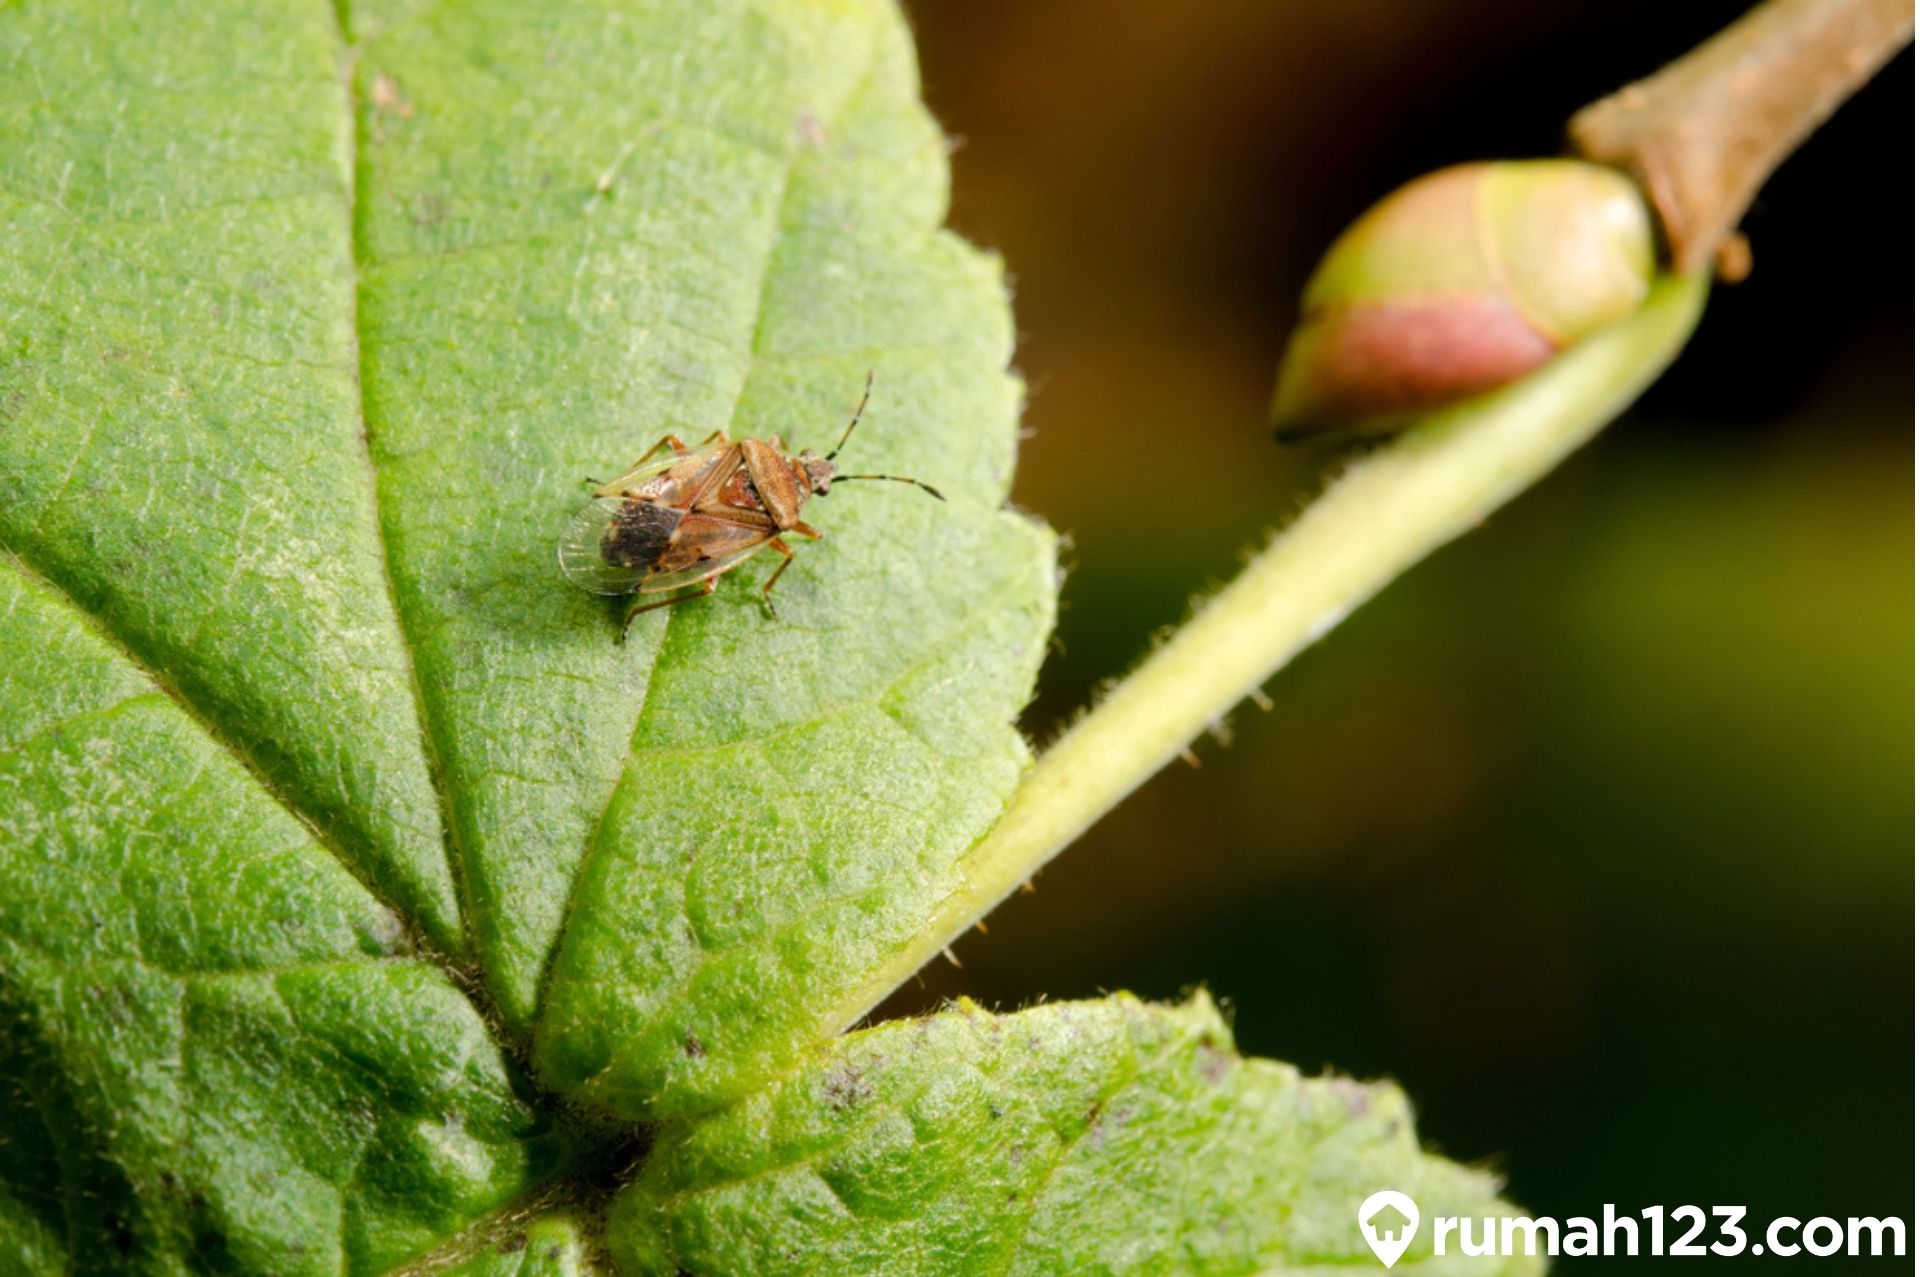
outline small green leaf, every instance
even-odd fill
[[[1287,1066],[1235,1056],[1225,1023],[1204,995],[1178,1007],[1146,1005],[1125,995],[996,1017],[964,1002],[954,1011],[853,1034],[815,1052],[801,1069],[724,1113],[669,1128],[609,1218],[609,1245],[631,1277],[748,1273],[1029,1274],[1253,1274],[1377,1266],[1356,1225],[1359,1204],[1382,1187],[1408,1193],[1428,1216],[1501,1214],[1491,1179],[1420,1152],[1405,1099],[1391,1085],[1304,1078]],[[1533,1273],[1539,1261],[1436,1259],[1423,1232],[1400,1262],[1413,1272]]]

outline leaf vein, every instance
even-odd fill
[[[344,0],[336,0],[334,12],[342,47],[342,76],[350,152],[346,166],[347,243],[352,274],[352,301],[348,335],[353,353],[349,365],[377,543],[382,580],[392,615],[421,738],[422,749],[438,808],[444,854],[454,885],[469,946],[478,953],[466,865],[441,756],[405,610],[401,607],[394,574],[392,540],[381,500],[380,469],[372,444],[373,427],[365,395],[365,346],[362,335],[362,280],[368,255],[361,231],[365,182],[361,171],[363,150],[353,92],[358,59]],[[473,992],[485,996],[483,982],[461,981]],[[501,1016],[490,1014],[485,1017],[490,1023],[504,1023]]]
[[[41,726],[28,735],[0,750],[0,759],[25,752],[49,737],[59,735],[63,729],[84,721],[107,722],[119,717],[137,704],[165,703],[168,698],[160,691],[151,691],[132,694],[106,705],[94,706],[61,716]]]
[[[1091,1115],[1084,1125],[1061,1143],[1023,1207],[1023,1219],[1018,1231],[1009,1237],[1002,1277],[1010,1277],[1044,1197],[1062,1167],[1080,1145],[1097,1126],[1112,1102],[1123,1094],[1143,1076],[1149,1075],[1191,1044],[1194,1034],[1184,1033],[1144,1063],[1135,1050],[1130,1066],[1097,1095]]]
[[[641,757],[652,760],[738,749],[763,753],[766,745],[783,736],[813,727],[836,717],[874,708],[884,713],[886,700],[921,672],[945,658],[971,628],[978,609],[970,609],[952,630],[870,696],[853,698],[813,716],[757,736],[686,749],[634,751],[624,765],[615,792],[626,782],[634,762]],[[634,1049],[692,986],[707,962],[708,952],[703,945],[699,959],[655,1013],[606,1064],[579,1085],[578,1092],[584,1094],[626,1061]],[[870,892],[871,886],[822,898],[757,942],[769,946],[828,909]],[[589,846],[588,857],[600,849],[602,831],[614,804],[611,797]],[[1001,600],[1021,587],[1017,576],[1002,583],[989,600]],[[921,748],[934,752],[925,740],[896,722],[896,726]],[[584,865],[575,882],[576,891],[584,876]],[[650,679],[646,700],[650,700],[654,681]],[[569,918],[577,902],[569,900]]]
[[[28,583],[66,606],[87,631],[175,705],[204,736],[236,762],[266,796],[301,827],[320,849],[334,859],[373,900],[402,923],[410,948],[460,981],[463,969],[453,957],[440,948],[339,843],[335,835],[307,813],[284,791],[240,742],[220,730],[212,716],[135,649],[131,637],[118,630],[106,616],[87,607],[62,582],[46,574],[16,546],[1,548]]]

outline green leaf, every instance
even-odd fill
[[[724,1138],[738,1161],[762,1156],[740,1114],[794,1101],[801,1058],[860,1014],[968,879],[963,858],[996,820],[1028,756],[1014,728],[1052,619],[1053,541],[1006,508],[1020,395],[1000,267],[944,232],[945,144],[919,102],[910,38],[892,0],[585,0],[581,3],[29,0],[0,8],[0,1256],[23,1272],[567,1274],[592,1268],[605,1193],[632,1172],[640,1120],[683,1114],[642,1186],[687,1169],[677,1150]],[[878,389],[845,460],[938,483],[946,503],[894,484],[848,488],[807,508],[827,539],[801,547],[775,622],[759,608],[760,560],[704,601],[642,617],[619,645],[619,606],[569,588],[553,549],[590,473],[606,475],[671,430],[833,444],[871,369]],[[1084,1157],[1125,1133],[1087,1117],[1085,1087],[1136,1088],[1113,1070],[1212,1014],[1198,1008],[1088,1024],[1032,1061],[1043,1123]],[[1261,1174],[1182,1179],[1185,1155],[1134,1172],[1178,1238],[1267,1236],[1236,1216],[1270,1187]],[[1027,1242],[1066,1254],[1100,1247],[1100,1204],[1062,1196],[1058,1178]],[[961,1191],[988,1166],[943,1165],[936,1147],[924,1166],[844,1188],[880,1199]],[[1291,1075],[1231,1063],[1213,1021],[1195,1037],[1259,1109]],[[993,1053],[942,1028],[923,1037],[980,1062],[929,1089],[975,1086]],[[849,1039],[831,1059],[859,1054],[924,1032],[908,1026]],[[624,1245],[642,1248],[652,1216],[625,1206]]]
[[[1,637],[0,994],[6,1013],[0,1236],[50,1266],[372,1271],[462,1228],[607,1135],[546,1132],[559,1100],[629,1118],[712,1105],[749,1088],[853,1016],[848,990],[919,931],[1027,760],[1011,719],[1027,695],[1052,616],[1052,538],[1005,509],[1020,396],[1000,267],[944,232],[945,142],[919,103],[910,38],[889,0],[427,4],[33,2],[0,6],[0,576],[10,607]],[[775,622],[759,608],[760,559],[706,601],[643,617],[620,646],[617,608],[562,581],[553,548],[591,473],[608,474],[671,429],[696,439],[716,427],[825,449],[837,438],[871,369],[878,387],[845,461],[937,482],[947,502],[892,484],[849,485],[806,510],[827,539],[801,546]]]
[[[171,688],[225,745],[314,826],[336,854],[450,951],[466,947],[400,632],[385,582],[356,386],[342,51],[331,14],[320,4],[155,6],[104,1],[74,5],[35,3],[0,9],[0,542],[60,588]]]
[[[94,27],[38,4],[6,15],[18,75],[8,145],[10,195],[5,538],[10,549],[76,600],[442,949],[474,952],[510,1028],[542,1022],[541,1063],[563,1091],[605,1070],[591,1097],[636,1117],[651,1105],[636,1089],[698,1032],[717,1088],[736,1087],[821,1028],[787,1001],[741,1024],[728,980],[773,964],[792,1000],[828,1002],[848,965],[898,944],[951,882],[951,862],[991,821],[1025,756],[1007,722],[1026,694],[1050,616],[1051,548],[1043,531],[999,509],[1010,476],[1019,385],[1005,372],[1011,334],[997,266],[936,229],[945,200],[942,141],[916,100],[910,44],[891,6],[772,2],[723,6],[462,6],[402,15],[356,10],[351,50],[320,7],[193,9],[164,41],[134,41],[102,10]],[[948,503],[887,485],[845,490],[808,511],[828,533],[784,582],[785,618],[768,622],[743,572],[714,601],[644,618],[622,648],[608,607],[558,578],[552,548],[588,472],[616,468],[665,431],[787,435],[795,445],[830,445],[871,368],[880,388],[850,458],[939,481]],[[674,891],[661,882],[656,817],[700,841],[700,864],[673,847]],[[784,911],[738,913],[733,882],[780,892]],[[544,1010],[540,990],[572,902],[574,922]],[[659,1050],[646,1029],[662,1016],[685,1022]],[[128,125],[120,107],[135,92],[155,102]],[[353,118],[339,68],[350,60],[360,108]],[[432,795],[437,762],[450,823]]]
[[[565,1141],[531,1105],[476,1010],[438,966],[415,957],[406,930],[293,815],[264,797],[257,778],[49,587],[0,557],[0,615],[8,659],[0,664],[0,874],[0,1250],[20,1272],[225,1271],[328,1274],[378,1271],[521,1192],[556,1166]]]
[[[360,327],[366,404],[397,595],[424,688],[427,722],[445,765],[472,926],[492,991],[516,1031],[539,1025],[537,1061],[552,1085],[627,1116],[715,1101],[824,1030],[817,1010],[867,951],[897,947],[952,879],[951,862],[991,822],[1026,754],[1007,722],[1025,698],[1051,617],[1051,552],[1046,534],[1000,509],[1011,475],[1019,386],[1006,372],[1011,330],[998,265],[936,229],[946,207],[944,143],[917,100],[911,46],[891,4],[787,3],[437,7],[394,23],[358,10]],[[734,573],[716,599],[640,618],[624,648],[613,644],[615,612],[558,580],[552,546],[589,473],[605,477],[672,429],[694,441],[718,427],[825,449],[836,439],[871,369],[878,388],[848,460],[937,482],[948,504],[895,485],[854,485],[808,507],[828,540],[801,548],[772,624],[754,593],[769,566]],[[772,978],[781,995],[742,1018],[736,988]],[[873,783],[847,792],[850,769]]]
[[[624,1273],[638,1275],[845,1272],[907,1275],[1105,1273],[1246,1274],[1377,1267],[1355,1223],[1361,1201],[1388,1186],[1412,1196],[1425,1216],[1501,1214],[1490,1178],[1421,1153],[1405,1100],[1391,1085],[1304,1078],[1287,1066],[1234,1056],[1227,1026],[1203,994],[1181,1006],[1153,1006],[1122,996],[995,1016],[964,1002],[954,1011],[853,1034],[815,1052],[799,1070],[724,1113],[670,1128],[609,1216],[609,1243]],[[1425,1229],[1400,1262],[1413,1272],[1539,1272],[1539,1260],[1435,1258]]]

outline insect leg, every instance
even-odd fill
[[[770,618],[778,619],[778,614],[771,597],[771,593],[777,581],[793,562],[793,550],[779,538],[775,537],[767,542],[768,546],[783,555],[783,561],[769,577],[762,588],[763,603],[767,610]]]
[[[784,530],[787,534],[796,535],[812,540],[821,540],[825,534],[803,522],[797,522],[790,527]]]
[[[715,578],[709,577],[684,593],[646,603],[636,603],[628,612],[623,622],[618,642],[624,643],[628,632],[636,617],[645,612],[713,594],[716,588]]]
[[[635,469],[644,464],[664,448],[670,447],[676,455],[685,455],[689,450],[676,433],[669,433],[664,436],[634,463],[628,469]]]

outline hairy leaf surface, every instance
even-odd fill
[[[4,1165],[34,1251],[87,1263],[289,1244],[317,1265],[383,1263],[521,1183],[537,1118],[512,1098],[507,1059],[517,1055],[574,1104],[631,1118],[714,1103],[753,1084],[832,1027],[842,989],[914,932],[964,849],[991,823],[1026,756],[1010,720],[1026,696],[1051,617],[1052,543],[1042,528],[1005,511],[1019,395],[998,265],[944,233],[944,143],[919,103],[905,24],[885,0],[639,4],[35,3],[0,8],[0,537],[14,603],[0,640],[9,785],[0,790],[0,893],[18,914],[0,969],[17,1063]],[[849,485],[807,509],[827,540],[802,547],[774,622],[758,606],[759,559],[705,603],[646,617],[617,645],[619,611],[559,578],[553,544],[585,488],[672,430],[696,440],[715,428],[830,448],[872,371],[878,389],[844,462],[939,483],[947,503],[892,484]],[[258,1159],[277,1184],[316,1174],[346,1214],[383,1157],[343,1139],[322,1167],[295,1130],[346,1121],[327,1106],[268,1102],[276,1087],[318,1086],[370,1131],[421,1118],[405,1085],[417,1039],[489,1065],[489,1122],[435,1113],[496,1150],[455,1157],[473,1182],[443,1202],[423,1171],[416,1230],[355,1243],[352,1222],[302,1208],[238,1219],[170,1163],[120,1151],[120,1104],[213,1131],[235,1121],[272,1147]],[[129,1177],[123,1203],[56,1227],[60,1197],[29,1167],[52,1149],[63,1160],[67,1197],[100,1203],[88,1167]],[[206,1089],[240,1056],[263,1091]],[[360,1100],[321,1078],[337,1065],[368,1090]],[[176,1226],[146,1194],[178,1191]]]
[[[406,929],[170,695],[149,681],[61,595],[0,556],[0,616],[10,658],[0,678],[8,712],[0,721],[0,1100],[0,1270],[10,1272],[378,1272],[535,1183],[559,1164],[566,1140],[523,1096],[524,1086],[468,999],[436,964],[419,959]]]
[[[1167,1256],[1296,1256],[1322,1236],[1268,1218],[1281,1174],[1331,1246],[1350,1182],[1310,1168],[1379,1125],[1368,1102],[1231,1058],[1210,1012],[1113,1007],[1010,1019],[1038,1045],[1020,1068],[977,1013],[865,1034],[818,1054],[961,881],[957,862],[995,821],[1028,755],[1014,728],[1052,620],[1053,542],[1044,528],[1007,510],[1020,392],[1000,266],[945,232],[945,143],[919,101],[911,42],[893,0],[192,0],[0,2],[0,1268],[8,1272],[557,1275],[592,1271],[611,1241],[640,1268],[671,1252],[716,1272],[743,1255],[810,1272],[884,1259],[883,1238],[1045,1265],[1114,1254],[1113,1211],[1075,1166],[1151,1203]],[[806,509],[826,540],[801,546],[770,620],[756,591],[777,560],[754,559],[709,599],[642,617],[620,644],[620,603],[578,593],[556,571],[554,543],[587,489],[666,435],[782,436],[793,447],[831,448],[871,371],[877,389],[844,468],[919,476],[948,498],[880,482],[839,488]],[[817,1189],[766,1161],[780,1148],[840,1199],[848,1219],[756,1213],[732,1167],[798,1202]],[[606,1238],[600,1209],[661,1118],[678,1118]],[[1004,1128],[915,1096],[998,1094],[1020,1101]],[[982,1160],[1002,1129],[1061,1173]],[[839,1119],[868,1103],[879,1125],[860,1135]],[[1276,1116],[1296,1102],[1316,1153]],[[1125,1175],[1099,1157],[1141,1137]],[[1220,1161],[1228,1147],[1280,1169]],[[1026,1215],[989,1197],[1026,1191]]]
[[[1122,995],[996,1017],[964,1002],[956,1011],[852,1034],[815,1053],[801,1069],[721,1116],[670,1130],[609,1218],[609,1239],[624,1271],[637,1277],[718,1274],[880,1273],[911,1277],[1088,1273],[1268,1274],[1377,1267],[1356,1226],[1356,1207],[1375,1190],[1392,1187],[1414,1198],[1426,1216],[1503,1214],[1490,1178],[1421,1153],[1405,1099],[1391,1085],[1304,1078],[1287,1066],[1235,1056],[1227,1026],[1203,995],[1179,1007],[1151,1006]],[[1435,1258],[1425,1229],[1400,1261],[1410,1272],[1530,1273],[1540,1261]]]

